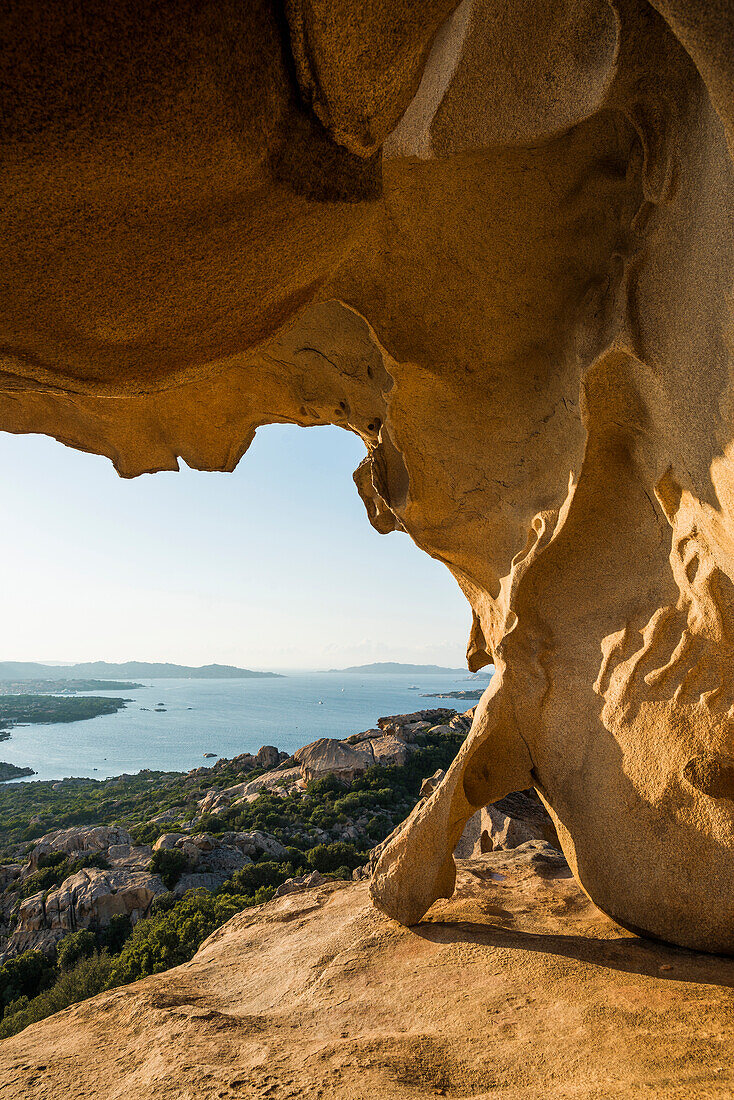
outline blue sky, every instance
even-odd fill
[[[234,474],[200,473],[188,469],[121,480],[106,459],[77,452],[45,437],[0,435],[0,467],[2,482],[4,585],[0,660],[166,660],[190,664],[217,662],[264,668],[320,668],[383,660],[399,660],[463,666],[470,610],[449,572],[400,534],[380,536],[370,527],[350,475],[365,453],[360,439],[337,428],[263,427]]]

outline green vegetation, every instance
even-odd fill
[[[92,932],[87,929],[81,929],[65,937],[58,946],[57,953],[57,964],[60,971],[64,972],[73,969],[80,960],[94,955],[98,948],[96,938]]]
[[[189,862],[184,852],[178,849],[162,849],[154,851],[150,866],[150,872],[159,874],[164,884],[169,891],[173,889],[181,875],[188,869]]]
[[[93,696],[57,696],[26,694],[0,696],[0,727],[7,729],[20,723],[49,723],[72,722],[92,718],[104,714],[114,714],[131,700],[116,697],[108,698]]]
[[[279,862],[264,857],[234,873],[218,890],[195,889],[178,898],[170,891],[187,867],[186,855],[176,849],[154,852],[151,868],[160,873],[169,892],[156,897],[149,915],[131,928],[127,918],[117,917],[105,928],[74,933],[62,941],[53,960],[32,950],[0,966],[0,1038],[10,1035],[54,1012],[94,994],[189,961],[206,938],[239,911],[269,900],[285,880],[316,870],[334,878],[349,878],[353,869],[367,862],[370,847],[384,839],[416,803],[422,778],[450,765],[464,738],[460,733],[429,731],[417,738],[417,748],[404,767],[373,767],[348,787],[332,776],[309,784],[304,796],[261,792],[255,800],[197,820],[196,830],[220,834],[232,830],[265,831],[285,845],[289,859]],[[196,802],[211,786],[229,786],[241,780],[236,761],[229,761],[214,774],[204,769],[185,775],[151,773],[71,787],[41,783],[22,784],[23,790],[0,790],[0,845],[16,854],[20,843],[51,829],[80,823],[119,824],[136,831],[138,842],[148,842],[192,818]],[[52,887],[69,874],[72,865],[61,852],[42,857],[37,870],[23,885],[24,894],[33,878],[35,891]],[[173,809],[178,818],[164,823],[149,822],[150,815]],[[345,825],[357,833],[354,840],[339,839]]]
[[[164,832],[172,831],[173,824],[191,821],[197,813],[197,804],[210,789],[227,787],[262,774],[263,769],[243,771],[235,760],[217,764],[216,768],[201,768],[191,773],[141,771],[134,775],[125,775],[101,781],[90,779],[75,779],[59,781],[32,781],[0,788],[0,862],[12,861],[24,845],[52,830],[81,825],[122,825],[132,833],[137,844],[152,843]],[[169,822],[150,822],[151,818],[167,812],[171,815]]]
[[[4,1007],[4,1014],[0,1022],[0,1039],[13,1035],[27,1026],[105,989],[113,963],[105,951],[81,959],[70,969],[62,969],[49,961],[39,952],[29,952],[7,962],[0,970],[0,1004],[8,997]],[[16,975],[12,970],[9,976],[11,984],[6,986],[6,971],[16,962],[23,967],[23,975],[30,979],[37,973],[39,983],[34,986],[32,980],[26,980],[25,987],[29,992],[20,992],[13,996],[17,987],[12,984],[17,981]],[[39,956],[43,963],[34,964],[36,960],[28,961],[31,956]]]
[[[20,888],[19,897],[28,898],[42,890],[50,890],[60,884],[66,878],[76,873],[83,868],[91,868],[108,869],[110,865],[106,858],[99,852],[86,854],[76,860],[69,860],[63,852],[52,852],[39,858],[38,869],[25,880]]]

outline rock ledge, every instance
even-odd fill
[[[421,924],[408,930],[373,909],[364,883],[314,885],[237,916],[207,940],[190,964],[95,998],[56,1015],[1,1044],[0,1093],[8,1100],[54,1097],[112,1099],[133,1088],[137,1100],[256,1100],[420,1100],[433,1095],[468,1100],[613,1100],[643,1095],[674,1100],[730,1100],[734,1087],[734,961],[646,942],[618,928],[595,908],[574,881],[558,852],[538,840],[513,849],[459,862],[458,890],[450,901],[435,904]]]

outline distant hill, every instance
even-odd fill
[[[378,662],[376,663],[348,667],[341,669],[331,669],[326,671],[334,673],[338,672],[372,674],[384,674],[395,673],[415,675],[438,674],[466,674],[467,670],[463,668],[451,668],[428,664],[427,665],[391,662]]]
[[[0,662],[0,680],[15,680],[31,678],[59,681],[83,678],[114,679],[168,678],[214,679],[272,678],[280,675],[272,672],[254,671],[233,666],[213,664],[197,667],[165,663],[136,662],[110,663],[100,661],[61,666],[27,662]]]

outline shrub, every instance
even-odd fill
[[[49,890],[61,884],[66,878],[84,868],[91,867],[101,869],[109,869],[110,864],[102,852],[83,854],[75,860],[69,860],[67,855],[62,852],[44,854],[39,858],[38,869],[25,880],[20,889],[20,898],[27,898],[42,890]]]
[[[38,869],[56,867],[66,862],[67,858],[67,854],[62,851],[43,853],[39,856],[37,865]]]
[[[23,883],[20,889],[20,897],[26,899],[43,890],[48,890],[59,884],[65,876],[66,861],[64,861],[63,869],[59,866],[46,867],[32,873]]]
[[[69,971],[78,963],[80,959],[88,957],[94,954],[97,946],[96,939],[92,932],[86,929],[81,929],[66,936],[57,947],[57,963],[62,971]]]
[[[343,865],[330,873],[329,877],[342,880],[350,880],[352,876],[352,870],[347,865]]]
[[[19,997],[12,1006],[13,1012],[7,1012],[0,1023],[0,1039],[17,1033],[27,1026],[69,1006],[96,994],[105,989],[109,978],[111,962],[107,955],[103,953],[81,959],[73,968],[61,974],[52,986],[28,1000]]]
[[[67,874],[71,874],[84,868],[94,868],[106,870],[110,868],[110,864],[108,860],[102,852],[98,851],[87,855],[83,855],[74,861],[70,862]]]
[[[32,950],[7,960],[0,968],[0,1015],[1,1017],[9,1005],[21,997],[33,998],[55,980],[56,970],[52,962],[40,951]]]
[[[132,927],[129,916],[122,914],[116,914],[111,919],[107,927],[102,930],[98,937],[101,944],[112,955],[118,955],[132,931]],[[174,896],[168,894],[164,896]]]
[[[350,871],[365,863],[365,855],[357,852],[354,846],[341,840],[327,844],[318,844],[305,854],[310,865],[322,873],[332,873],[345,866]]]
[[[217,814],[211,813],[202,815],[197,824],[197,831],[208,833],[215,835],[225,831],[225,824],[221,817]]]
[[[347,785],[341,780],[332,774],[316,780],[312,780],[307,783],[306,788],[308,795],[314,798],[320,798],[326,795],[334,793],[342,794],[347,789]]]
[[[172,890],[181,876],[189,868],[189,861],[185,854],[179,849],[160,849],[154,852],[149,868],[152,873],[159,874],[164,884],[168,890]]]
[[[296,871],[292,863],[279,863],[271,861],[263,861],[246,866],[233,874],[222,889],[233,894],[254,895],[261,887],[277,887],[290,878],[295,877]]]
[[[178,900],[175,894],[170,891],[157,895],[153,900],[151,906],[151,916],[160,913],[169,911],[176,905]]]
[[[189,892],[170,910],[158,913],[138,922],[119,956],[113,960],[109,977],[109,987],[134,981],[139,978],[165,970],[189,960],[207,936],[246,905],[255,903],[253,898],[231,897],[227,895],[215,895],[201,888]]]
[[[138,846],[148,844],[153,844],[164,832],[168,831],[169,827],[160,823],[146,822],[146,823],[135,825],[129,831],[134,845]]]

